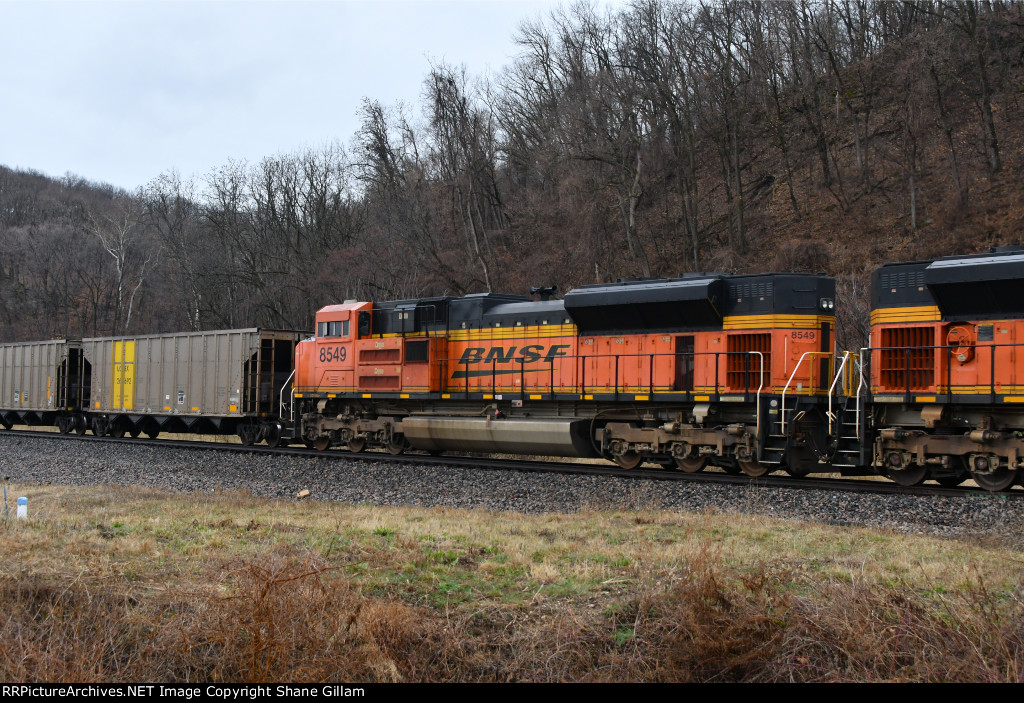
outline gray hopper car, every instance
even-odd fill
[[[0,424],[9,429],[13,424],[38,425],[55,425],[57,417],[76,408],[72,405],[82,392],[74,372],[81,362],[81,342],[49,339],[45,341],[14,344],[0,344]]]
[[[74,432],[116,436],[146,434],[155,438],[160,432],[219,434],[238,434],[246,444],[265,439],[274,444],[282,433],[281,398],[288,399],[296,343],[306,335],[301,332],[252,328],[176,334],[94,338],[68,342],[58,341],[5,347],[31,347],[31,351],[0,352],[3,378],[14,377],[11,389],[1,385],[0,421],[6,424],[54,425],[64,433]],[[30,409],[12,402],[15,384],[21,398],[35,404]],[[29,378],[31,386],[19,379]]]

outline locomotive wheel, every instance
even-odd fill
[[[313,440],[312,444],[313,448],[319,451],[323,451],[327,449],[330,445],[330,437],[327,435],[322,435]]]
[[[971,472],[971,476],[976,483],[982,488],[991,492],[996,492],[1005,490],[1014,484],[1019,476],[1017,470],[1001,467],[990,473]]]
[[[812,453],[805,450],[797,449],[789,452],[786,462],[785,471],[791,476],[795,478],[801,478],[805,477],[811,473],[818,464]]]
[[[634,469],[643,462],[643,457],[638,451],[627,451],[613,456],[613,461],[622,468],[628,470]]]
[[[282,438],[282,429],[279,423],[274,422],[265,426],[264,437],[267,446],[273,448],[280,446]]]
[[[357,453],[362,452],[366,446],[366,437],[354,437],[348,441],[347,446],[350,452]]]
[[[388,452],[392,455],[400,455],[408,448],[408,444],[405,439],[404,435],[392,435],[386,446]]]
[[[905,468],[899,469],[889,469],[886,473],[887,477],[899,485],[905,487],[910,487],[919,485],[926,480],[928,473],[928,468],[925,466],[919,466],[913,464]]]
[[[740,470],[745,474],[751,477],[761,477],[767,475],[772,470],[771,467],[756,461],[749,461],[737,460],[737,464]]]
[[[695,457],[675,457],[675,463],[677,468],[686,473],[696,473],[702,471],[708,463],[708,458],[705,456],[699,456]]]

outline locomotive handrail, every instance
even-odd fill
[[[845,367],[850,355],[850,351],[844,351],[843,359],[839,367],[835,372],[834,378],[829,390],[827,417],[828,417],[828,433],[831,438],[833,431],[834,414],[832,408],[832,404],[833,393],[837,384],[842,376]]]
[[[295,375],[295,369],[293,369],[290,375],[283,383],[279,396],[279,416],[284,414],[285,405],[283,399],[285,390],[294,377]],[[290,395],[289,421],[294,422],[294,387],[292,385]]]
[[[912,402],[912,397],[915,393],[930,392],[946,395],[947,402],[951,402],[953,395],[952,372],[952,353],[956,346],[948,345],[890,346],[865,347],[861,349],[870,367],[873,352],[889,352],[902,353],[901,366],[882,367],[878,374],[893,373],[903,374],[898,381],[904,385],[901,389],[890,383],[883,384],[879,377],[879,386],[886,389],[883,394],[901,393],[907,402]],[[998,395],[995,385],[995,378],[997,370],[996,357],[997,349],[1015,349],[1024,347],[1024,343],[993,343],[974,346],[978,353],[975,360],[982,360],[980,349],[988,347],[988,380],[986,384],[980,377],[975,388],[980,388],[983,384],[988,386],[987,393],[976,393],[976,395],[988,395],[990,403],[995,403]],[[945,356],[945,364],[933,357],[931,363],[914,368],[910,364],[911,352],[937,351],[942,350]],[[935,375],[934,379],[927,383],[929,371]],[[869,386],[869,393],[875,395]],[[863,381],[863,367],[861,371]]]
[[[754,351],[748,351],[747,355],[755,354],[759,356],[760,376],[759,386],[755,395],[755,435],[756,446],[760,449],[762,444],[760,439],[761,417],[761,411],[760,396],[764,383],[764,356],[762,352]],[[758,458],[759,462],[761,458],[759,454]]]
[[[864,369],[864,361],[865,357],[864,352],[870,348],[861,348],[859,351],[858,368],[859,374],[859,380],[856,397],[855,405],[856,431],[855,435],[857,439],[861,439],[861,404],[862,390],[865,386]],[[870,364],[870,353],[866,358]]]
[[[471,392],[519,394],[522,398],[526,392],[525,373],[546,373],[548,382],[547,394],[556,395],[554,383],[556,363],[562,368],[570,364],[575,367],[576,382],[570,387],[562,386],[563,391],[573,392],[584,395],[588,392],[586,361],[597,359],[612,359],[613,383],[605,386],[605,392],[613,394],[617,398],[621,393],[628,392],[628,387],[622,386],[623,361],[629,359],[645,361],[649,364],[647,391],[652,396],[659,392],[654,383],[656,359],[668,357],[677,360],[714,356],[715,377],[713,395],[742,391],[747,401],[752,394],[755,402],[759,402],[760,396],[768,386],[765,382],[765,356],[762,352],[752,351],[716,352],[684,352],[620,354],[575,354],[546,359],[498,359],[438,358],[440,392],[458,392],[468,397]],[[723,357],[744,357],[743,370],[737,371],[743,379],[742,388],[721,385],[721,359]],[[498,361],[504,364],[519,364],[519,388],[508,388],[497,384],[498,376],[504,373],[497,370]],[[751,376],[754,371],[748,361],[753,354],[759,356],[758,375],[758,386],[753,388]],[[689,396],[696,394],[691,377],[688,388],[678,388],[672,392],[685,392]],[[485,369],[490,366],[489,373],[470,373],[470,365],[479,364]],[[638,370],[636,391],[643,392],[642,364]],[[446,372],[452,365],[464,371],[451,379]],[[541,364],[541,368],[525,369],[527,363]],[[543,385],[533,392],[543,392]],[[478,382],[471,383],[471,377]],[[813,368],[811,382],[813,386]]]
[[[781,393],[781,433],[785,435],[786,414],[785,397],[796,374],[806,357],[811,356],[811,357],[823,355],[827,355],[832,356],[832,352],[809,351],[803,353],[799,359]],[[813,366],[812,364],[809,381],[813,390]]]

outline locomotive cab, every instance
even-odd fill
[[[299,343],[296,350],[296,378],[295,382],[296,396],[301,398],[303,393],[315,389],[328,393],[340,393],[354,389],[354,373],[355,343],[365,334],[369,335],[369,315],[372,303],[357,302],[323,307],[316,315],[316,336]]]

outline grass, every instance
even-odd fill
[[[698,514],[615,511],[542,515],[261,500],[240,492],[180,496],[142,489],[8,486],[8,496],[29,496],[29,519],[0,522],[0,644],[0,680],[13,681],[565,681],[1016,681],[1024,677],[1024,614],[1020,549],[994,540],[943,540],[710,511]]]

